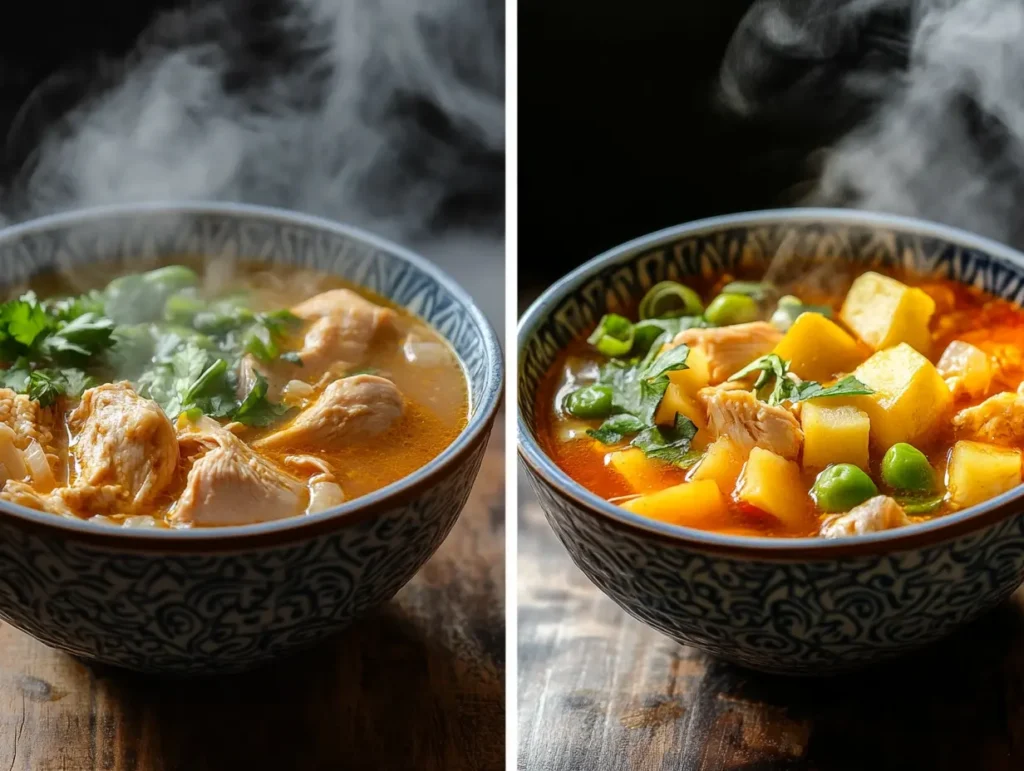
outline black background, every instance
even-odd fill
[[[749,0],[694,2],[594,0],[585,4],[566,0],[522,0],[519,15],[519,272],[522,291],[530,295],[574,266],[616,244],[651,231],[704,216],[802,203],[814,179],[813,153],[856,125],[871,106],[845,90],[843,74],[859,67],[900,67],[905,20],[875,14],[855,28],[844,29],[839,48],[821,59],[795,50],[768,50],[756,35],[739,36],[748,60],[745,83],[760,103],[755,115],[740,119],[720,106],[717,84],[724,53],[750,4]],[[803,26],[806,21],[794,1],[787,6]],[[815,34],[828,32],[824,18]]]

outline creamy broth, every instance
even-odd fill
[[[2,392],[13,409],[33,414],[29,431],[5,450],[0,432],[0,468],[5,483],[0,498],[58,514],[133,526],[197,527],[247,523],[301,514],[363,496],[410,475],[442,452],[465,427],[468,410],[467,383],[459,361],[447,342],[423,321],[361,287],[321,272],[224,260],[207,262],[183,257],[133,274],[115,263],[44,275],[10,294],[3,330],[8,337],[18,329],[18,314],[37,314],[42,331],[30,347],[14,341],[3,354],[7,391]],[[32,457],[36,444],[46,451],[54,475],[22,473],[20,457]],[[147,280],[169,266],[178,289],[154,292]],[[66,312],[53,298],[81,297],[82,306]],[[77,339],[76,323],[82,328],[83,353],[62,351]],[[165,303],[159,314],[149,306]]]

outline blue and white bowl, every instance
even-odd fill
[[[113,259],[155,258],[163,255],[238,256],[272,264],[302,266],[342,276],[404,306],[437,329],[454,346],[470,384],[471,414],[466,427],[452,445],[419,471],[372,494],[319,514],[254,525],[197,530],[131,530],[67,519],[0,502],[0,618],[45,643],[81,657],[135,670],[189,673],[239,671],[323,639],[394,596],[443,542],[462,510],[478,472],[502,392],[502,363],[498,340],[481,312],[463,290],[428,261],[364,232],[320,219],[268,208],[215,204],[145,204],[86,210],[44,218],[0,231],[0,285],[17,285],[40,271]]]
[[[763,268],[781,248],[818,260],[849,260],[865,268],[901,266],[960,281],[1016,302],[1024,302],[1024,256],[1006,247],[959,230],[915,220],[852,211],[800,209],[732,215],[695,222],[642,237],[595,258],[551,287],[525,314],[519,326],[518,417],[520,454],[551,526],[579,568],[626,612],[679,642],[754,669],[781,673],[814,674],[834,672],[889,658],[941,638],[998,604],[1015,590],[1024,576],[1024,486],[967,510],[897,530],[842,540],[754,538],[716,534],[654,521],[609,504],[569,478],[539,447],[533,406],[540,381],[563,347],[593,326],[608,309],[622,309],[659,281]]]

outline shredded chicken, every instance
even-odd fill
[[[1018,392],[1003,392],[990,397],[978,405],[960,410],[953,418],[953,423],[960,437],[1001,445],[1015,445],[1024,442],[1024,394],[1018,388]]]
[[[789,411],[781,407],[771,406],[759,400],[749,391],[710,387],[699,390],[698,398],[706,409],[708,429],[714,439],[724,435],[748,451],[757,446],[788,459],[795,459],[799,454],[803,441],[803,433],[799,423]]]
[[[782,338],[782,332],[770,323],[760,321],[716,328],[682,330],[672,341],[671,346],[677,346],[681,344],[700,349],[708,357],[710,380],[710,384],[715,385],[724,381],[755,359],[772,351]]]
[[[325,461],[314,456],[304,455],[300,456],[287,456],[284,460],[284,464],[290,467],[298,469],[312,470],[315,474],[308,480],[309,502],[306,512],[310,514],[329,509],[341,505],[345,500],[345,496],[332,471]]]
[[[174,429],[163,410],[153,401],[140,397],[127,381],[99,386],[85,391],[79,406],[68,416],[68,427],[72,435],[71,450],[79,468],[75,485],[90,486],[116,485],[121,488],[123,502],[117,513],[133,513],[149,507],[168,487],[174,479],[178,461],[178,448]]]
[[[820,535],[826,538],[836,538],[852,536],[902,527],[911,524],[902,507],[891,497],[879,495],[871,498],[844,514],[829,518],[822,524]]]
[[[316,295],[291,309],[294,314],[310,324],[305,334],[302,347],[298,354],[301,365],[279,360],[272,365],[263,364],[248,354],[243,360],[240,372],[240,391],[248,391],[254,381],[255,373],[258,372],[268,379],[270,398],[278,400],[288,382],[298,379],[308,383],[327,377],[333,379],[342,376],[363,363],[371,344],[387,332],[393,330],[392,322],[396,315],[393,310],[373,303],[349,289],[335,289]]]
[[[41,493],[28,484],[16,481],[8,481],[0,493],[0,499],[29,508],[54,514],[86,518],[96,515],[104,515],[117,509],[121,501],[121,487],[110,485],[97,487],[88,485],[58,488],[48,493]]]
[[[398,388],[390,381],[380,377],[367,375],[358,375],[333,382],[323,392],[313,405],[300,414],[290,425],[256,442],[255,447],[268,449],[312,446],[325,449],[343,444],[352,437],[377,435],[385,431],[404,414],[404,400]]]
[[[178,439],[182,454],[191,465],[183,493],[169,517],[173,523],[206,526],[243,524],[281,519],[301,514],[306,508],[306,487],[304,483],[256,453],[240,439],[211,419],[204,417],[194,422],[180,418]]]

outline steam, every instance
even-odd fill
[[[1024,67],[1024,5],[1014,0],[856,0],[852,2],[761,0],[749,12],[731,44],[721,72],[722,100],[736,115],[784,121],[783,111],[791,110],[790,119],[829,124],[822,116],[837,115],[840,122],[858,119],[860,124],[819,156],[820,170],[805,203],[848,206],[918,216],[959,226],[1017,245],[1024,239]]]
[[[503,4],[492,0],[466,3],[459,0],[343,2],[332,0],[281,0],[276,14],[253,21],[252,4],[222,0],[159,16],[127,61],[104,64],[92,95],[51,127],[1,203],[4,217],[17,220],[70,208],[118,202],[169,199],[218,199],[281,206],[357,224],[420,249],[474,289],[495,291],[494,274],[502,275],[503,105]],[[484,301],[500,322],[501,294]],[[31,132],[31,120],[17,121],[13,132]],[[477,219],[459,220],[467,207],[478,214]]]

